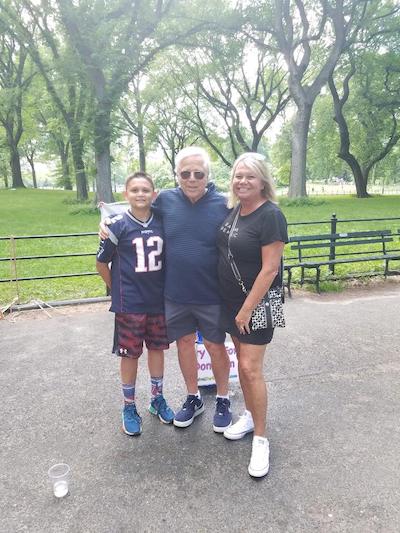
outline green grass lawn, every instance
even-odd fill
[[[1,225],[0,236],[40,235],[73,233],[96,232],[98,228],[99,214],[90,204],[75,204],[75,191],[29,190],[0,190],[0,215]],[[281,205],[289,223],[289,235],[299,235],[330,232],[329,219],[335,213],[339,219],[400,217],[400,196],[384,196],[361,200],[350,196],[314,197],[306,202],[289,202],[283,198]],[[104,285],[98,276],[83,277],[48,280],[24,281],[19,283],[18,290],[20,302],[26,302],[32,299],[52,300],[101,296],[105,294]],[[97,235],[69,238],[16,240],[16,256],[74,253],[86,252],[95,254],[98,243]],[[17,261],[18,277],[63,273],[95,272],[95,261],[94,256],[79,258],[68,258],[45,260],[31,260]],[[387,228],[397,231],[400,226],[400,220],[388,222],[338,223],[338,231],[365,230]],[[17,294],[15,283],[0,283],[0,302],[2,306],[11,301]],[[0,257],[11,257],[10,240],[0,241]],[[10,278],[10,261],[1,261],[0,266],[0,279]],[[323,224],[298,226],[291,224],[302,221],[325,221]],[[367,264],[369,270],[383,270],[380,264],[371,262]],[[339,268],[338,273],[345,273],[355,268],[348,265]],[[400,249],[398,238],[395,244]],[[326,289],[333,290],[327,283]]]

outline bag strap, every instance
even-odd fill
[[[228,259],[235,278],[238,282],[243,292],[247,295],[248,291],[245,286],[243,282],[239,271],[233,256],[230,246],[230,241],[233,235],[233,233],[236,227],[240,212],[240,203],[236,209],[235,216],[230,229],[228,236],[228,240],[227,244],[228,248]],[[280,264],[279,273],[282,283],[279,287],[280,291],[283,304],[285,297],[283,287],[283,259],[281,259]]]
[[[232,252],[230,246],[230,241],[234,231],[236,227],[239,216],[240,210],[240,203],[236,209],[235,216],[231,226],[228,236],[228,244],[227,242],[228,250],[228,259],[235,278],[238,282],[244,294],[249,294],[242,280],[240,273],[236,264],[234,260]]]

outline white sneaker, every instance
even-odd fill
[[[268,439],[258,436],[254,436],[252,444],[252,453],[250,463],[248,469],[249,474],[254,477],[263,477],[268,473],[269,469],[269,444]]]
[[[240,416],[237,422],[232,425],[224,431],[224,437],[230,440],[238,440],[244,437],[248,433],[252,432],[254,429],[254,425],[251,413],[246,410],[243,415]]]

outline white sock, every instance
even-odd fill
[[[227,399],[229,400],[229,394],[227,395],[222,395],[218,394],[217,393],[216,398]]]
[[[259,442],[259,443],[266,444],[269,442],[267,438],[265,437],[263,437],[255,435],[253,438],[253,441],[255,441],[255,440]]]

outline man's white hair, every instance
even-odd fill
[[[190,146],[184,148],[178,152],[175,162],[175,171],[177,175],[182,161],[188,157],[196,156],[201,157],[209,178],[211,173],[210,170],[210,163],[211,163],[209,155],[207,151],[201,147],[195,146]]]

